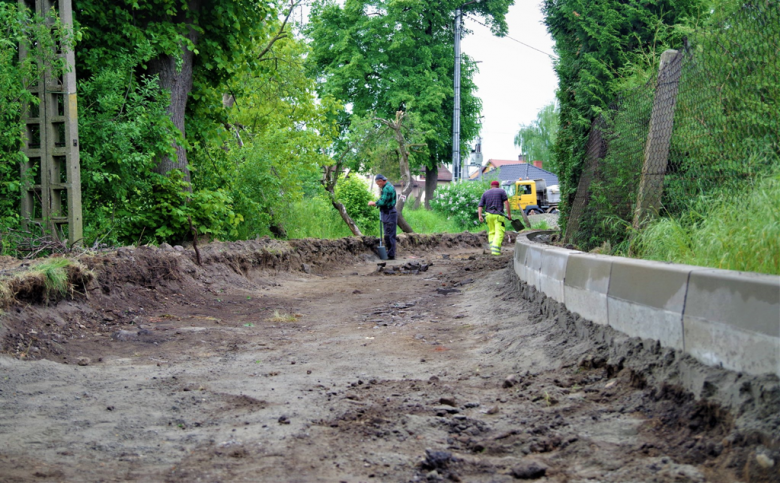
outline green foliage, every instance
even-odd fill
[[[443,213],[422,208],[418,209],[411,209],[407,207],[403,213],[405,219],[414,229],[416,233],[428,234],[439,233],[457,233],[461,232],[465,229],[452,218],[448,218]],[[485,229],[485,224],[480,224],[465,228],[469,231],[477,232]]]
[[[391,119],[380,119],[374,113],[370,112],[364,117],[357,115],[351,116],[351,123],[348,132],[341,136],[350,141],[353,147],[346,155],[346,163],[351,169],[384,174],[390,181],[401,182],[402,175],[399,161],[401,156],[400,151],[401,147],[395,131],[388,126],[387,122],[396,123],[396,118],[395,114]],[[421,166],[430,156],[427,141],[431,133],[422,131],[420,118],[417,112],[406,111],[401,121],[400,134],[402,138],[403,149],[407,152],[409,166]]]
[[[438,189],[434,198],[431,202],[431,208],[445,217],[449,220],[453,220],[463,229],[470,229],[479,226],[478,213],[478,205],[482,195],[490,187],[487,181],[479,182],[469,182],[453,183],[446,187]]]
[[[379,235],[379,226],[380,218],[378,209],[372,206],[368,206],[368,202],[375,200],[365,181],[357,176],[352,176],[339,182],[335,189],[335,193],[337,200],[343,204],[347,212],[360,229],[364,235],[375,236]]]
[[[564,224],[574,198],[585,158],[587,137],[593,120],[615,100],[617,92],[629,85],[637,83],[636,78],[647,79],[647,72],[653,69],[664,50],[682,45],[683,39],[705,6],[703,0],[658,0],[650,2],[611,0],[596,2],[585,0],[545,0],[543,4],[546,24],[556,44],[555,49],[559,56],[556,69],[559,79],[560,127],[554,150],[555,158],[558,164],[562,203],[562,220]]]
[[[522,153],[526,155],[526,159],[530,162],[536,160],[543,160],[546,171],[557,172],[558,166],[555,158],[553,154],[553,149],[557,136],[560,113],[555,102],[553,102],[540,110],[535,121],[528,125],[522,125],[514,141],[515,145],[520,148]]]
[[[119,240],[126,243],[143,242],[179,241],[193,238],[189,226],[189,217],[200,235],[210,234],[215,238],[224,238],[235,236],[236,228],[243,218],[232,210],[232,199],[223,191],[200,190],[190,193],[186,190],[188,183],[184,182],[182,172],[175,169],[166,176],[150,172],[150,191],[144,196],[136,196],[117,209],[116,217],[123,221],[117,229]]]
[[[678,218],[662,218],[653,223],[640,233],[632,246],[636,256],[647,259],[734,270],[748,271],[780,275],[780,177],[774,176],[762,180],[743,193],[723,192],[700,196],[688,212]]]
[[[681,72],[674,109],[657,110],[655,120],[662,129],[672,125],[671,144],[665,166],[649,166],[651,176],[663,176],[660,216],[672,217],[667,228],[684,224],[694,200],[717,200],[732,193],[743,193],[759,180],[770,174],[780,159],[780,115],[775,107],[780,103],[780,67],[775,60],[774,46],[780,37],[780,11],[776,3],[744,5],[741,1],[729,0],[721,3],[710,15],[702,20],[699,29],[690,33],[688,44],[677,61]],[[573,239],[580,248],[587,250],[608,243],[612,246],[620,245],[635,234],[631,230],[640,183],[656,86],[654,81],[620,93],[611,110],[602,112],[600,131],[608,147],[590,186],[590,199]],[[735,210],[740,210],[743,203],[735,203]],[[710,212],[699,206],[698,213]]]
[[[419,114],[420,131],[427,132],[428,158],[416,160],[431,167],[447,162],[451,156],[451,126],[454,95],[453,86],[453,27],[455,9],[464,2],[453,0],[408,0],[396,2],[377,0],[349,0],[342,5],[332,0],[321,0],[313,5],[306,33],[312,40],[311,70],[323,80],[318,89],[321,95],[329,94],[346,105],[350,103],[352,113],[364,116],[369,112],[386,119],[393,119],[397,110],[409,110]],[[475,94],[473,79],[475,64],[464,55],[461,80],[461,139],[464,144],[477,137],[481,103]],[[465,7],[465,11],[485,18],[496,34],[503,35],[506,31],[505,15],[512,0],[494,0],[489,2],[473,3]],[[412,163],[412,170],[420,167]]]
[[[290,239],[311,238],[335,239],[353,235],[338,213],[332,206],[328,198],[323,193],[300,201],[291,203],[287,209],[280,214],[280,222],[285,225]]]
[[[308,53],[308,46],[293,38],[283,38],[274,44],[272,61],[260,63],[255,69],[238,71],[226,84],[202,92],[201,102],[193,109],[192,121],[188,124],[194,185],[211,189],[225,189],[235,201],[234,208],[244,219],[234,236],[240,239],[266,235],[283,236],[288,229],[287,237],[298,230],[295,226],[287,227],[287,211],[306,195],[317,195],[322,192],[319,183],[322,166],[330,164],[332,160],[325,154],[336,132],[335,113],[341,106],[331,98],[315,99],[314,80],[306,75],[303,60]],[[234,98],[233,106],[223,107],[224,92],[230,92]],[[267,44],[268,39],[263,39],[251,53],[256,57]],[[279,22],[271,22],[271,30],[279,27]]]
[[[222,238],[235,234],[241,217],[232,210],[232,199],[223,189],[197,189],[190,193],[179,172],[171,172],[169,177],[158,175],[154,169],[160,157],[173,154],[173,143],[181,140],[180,132],[172,125],[167,112],[168,94],[160,89],[156,78],[134,76],[134,71],[152,52],[149,45],[141,45],[131,53],[121,51],[97,74],[79,83],[82,108],[79,123],[81,142],[82,185],[83,203],[86,216],[85,238],[88,245],[100,238],[102,243],[175,242],[191,238],[188,216],[200,234],[208,234]]]
[[[154,53],[148,60],[165,56],[180,57],[183,47],[196,53],[193,77],[194,90],[193,99],[197,104],[200,89],[219,84],[237,71],[256,67],[258,59],[248,54],[269,34],[263,29],[272,10],[270,3],[253,0],[199,0],[186,2],[181,0],[73,0],[73,8],[83,29],[83,41],[77,52],[79,72],[98,73],[105,60],[110,59],[116,50],[132,51],[139,45],[150,44]]]
[[[20,198],[21,186],[20,165],[25,159],[21,152],[24,128],[20,114],[27,108],[37,109],[39,99],[28,91],[27,87],[36,83],[40,75],[39,66],[47,64],[51,66],[51,75],[57,75],[64,67],[62,60],[55,53],[55,44],[66,48],[72,44],[73,34],[61,25],[58,18],[54,18],[52,27],[45,26],[44,20],[25,8],[20,8],[16,3],[0,2],[0,229],[17,227],[20,220]],[[22,59],[18,58],[20,45],[25,47],[29,53]]]

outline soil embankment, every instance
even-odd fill
[[[403,237],[398,259],[380,268],[372,251],[377,239],[261,241],[209,245],[201,249],[202,267],[190,250],[140,248],[83,258],[72,297],[56,301],[40,285],[28,284],[1,316],[3,348],[0,365],[0,481],[388,481],[609,481],[780,481],[780,390],[775,377],[756,378],[704,366],[677,353],[585,322],[517,280],[511,268],[511,244],[500,258],[482,253],[483,236],[461,235]]]

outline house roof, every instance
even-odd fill
[[[547,186],[558,185],[559,183],[558,177],[554,174],[541,168],[536,167],[531,164],[519,164],[517,165],[506,165],[501,167],[498,171],[498,176],[494,170],[485,174],[482,178],[488,180],[497,179],[500,181],[513,181],[520,178],[527,179],[545,179]]]
[[[517,159],[511,160],[510,160],[488,159],[488,164],[492,164],[495,167],[501,167],[507,165],[513,165],[522,164],[523,162]]]
[[[440,181],[452,181],[453,177],[452,172],[446,168],[441,166],[438,169],[438,175],[437,180]]]
[[[442,182],[451,182],[453,178],[451,171],[446,168],[442,166],[438,166],[437,181]],[[420,178],[425,179],[425,168],[421,167],[419,171],[421,172]]]

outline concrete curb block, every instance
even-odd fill
[[[728,369],[755,374],[773,373],[780,376],[780,277],[767,275],[590,254],[555,247],[533,241],[542,231],[518,235],[515,247],[514,269],[519,278],[551,298],[564,304],[568,310],[596,323],[610,326],[630,336],[657,340],[664,346],[682,350],[708,365],[720,365]]]

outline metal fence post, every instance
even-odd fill
[[[633,219],[633,228],[638,230],[647,219],[656,215],[660,208],[664,182],[673,129],[673,122],[679,82],[681,74],[682,54],[675,50],[666,50],[661,56],[658,76],[648,134],[644,152],[644,159]]]
[[[21,208],[22,222],[28,229],[31,222],[40,223],[56,240],[66,237],[69,244],[81,244],[83,236],[79,152],[76,82],[74,53],[71,48],[58,53],[65,61],[67,67],[61,75],[55,77],[47,66],[42,66],[44,74],[29,90],[39,99],[39,106],[29,106],[22,115],[26,127],[23,151],[29,160],[21,166],[22,179],[26,181],[23,188]],[[62,25],[72,29],[72,9],[71,0],[19,0],[20,6],[26,6],[49,22],[53,20],[47,16],[53,7],[57,8]],[[38,176],[31,178],[25,174],[29,169],[37,169]],[[27,48],[20,48],[20,56],[27,56]]]

